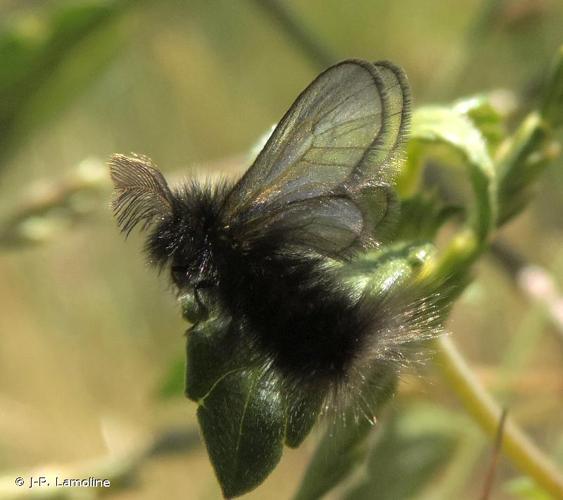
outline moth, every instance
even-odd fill
[[[324,394],[358,392],[363,376],[374,364],[400,360],[403,346],[417,336],[413,320],[404,321],[404,310],[396,311],[387,299],[368,295],[343,283],[338,266],[377,246],[397,208],[393,187],[402,156],[410,115],[410,91],[404,71],[392,63],[345,60],[323,71],[299,96],[289,108],[246,173],[236,182],[225,181],[211,185],[190,180],[172,189],[148,157],[114,155],[108,165],[115,188],[113,207],[120,228],[127,235],[136,225],[147,231],[146,250],[149,261],[160,269],[167,269],[179,294],[195,297],[188,319],[195,323],[206,318],[213,307],[220,307],[238,324],[242,342],[251,343],[270,368],[294,386],[314,387]]]

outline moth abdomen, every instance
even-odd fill
[[[339,409],[353,405],[362,414],[372,414],[375,410],[366,402],[379,381],[369,377],[374,373],[396,374],[409,363],[416,346],[441,332],[433,299],[428,297],[423,303],[406,287],[391,293],[374,294],[371,290],[359,292],[345,283],[339,273],[339,266],[327,266],[317,257],[271,256],[253,254],[244,256],[224,275],[221,288],[222,302],[232,316],[242,320],[245,326],[241,331],[240,343],[250,342],[271,369],[277,372],[294,394],[306,394],[313,390],[327,404],[326,408]]]
[[[315,257],[302,257],[252,255],[239,257],[241,261],[222,279],[224,300],[231,314],[246,317],[257,347],[273,360],[273,365],[285,376],[292,379],[340,379],[346,372],[349,365],[361,351],[364,337],[364,318],[357,314],[355,301],[350,292],[333,277],[334,273],[321,267]]]

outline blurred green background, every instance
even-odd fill
[[[63,471],[109,470],[123,479],[121,470],[132,472],[120,488],[109,492],[110,498],[221,498],[204,446],[198,442],[194,404],[183,398],[181,380],[185,324],[181,319],[165,276],[158,278],[145,265],[137,236],[125,244],[111,217],[109,181],[103,163],[113,152],[148,154],[169,176],[239,172],[253,143],[278,120],[296,96],[324,66],[322,58],[389,59],[407,69],[416,105],[444,101],[492,90],[516,118],[535,103],[552,56],[563,41],[563,2],[558,0],[362,1],[317,0],[280,2],[326,55],[314,59],[266,1],[74,1],[2,0],[0,10],[0,471],[7,481],[44,466]],[[563,464],[563,333],[554,327],[541,307],[530,303],[492,258],[479,263],[475,280],[457,304],[448,326],[480,378],[547,454]],[[388,410],[386,439],[394,456],[374,457],[386,495],[357,490],[346,498],[477,498],[484,482],[491,445],[438,378],[430,363],[419,375],[405,376],[402,388]],[[563,164],[560,159],[547,171],[534,204],[503,232],[504,241],[542,267],[563,287]],[[286,450],[282,462],[269,479],[247,498],[286,499],[294,492],[316,442],[313,436],[298,450]],[[546,498],[505,461],[501,460],[493,498]],[[166,450],[137,460],[156,439]],[[421,479],[407,470],[426,471]]]

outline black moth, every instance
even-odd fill
[[[329,393],[366,400],[365,374],[376,365],[394,364],[403,357],[404,346],[425,334],[416,314],[384,298],[367,295],[344,285],[333,263],[345,262],[378,244],[379,235],[395,210],[393,186],[410,117],[410,93],[404,72],[392,63],[345,60],[324,71],[302,92],[280,122],[248,171],[236,182],[202,186],[193,180],[172,189],[147,157],[115,155],[109,164],[116,191],[113,207],[120,227],[127,234],[138,224],[149,230],[146,249],[151,264],[170,269],[171,277],[180,294],[195,294],[197,307],[192,312],[192,322],[205,317],[212,303],[223,309],[239,326],[242,342],[253,343],[271,370],[275,370],[292,386],[314,388],[327,401]]]

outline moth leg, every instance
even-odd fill
[[[193,288],[194,292],[194,298],[197,305],[199,316],[203,319],[207,319],[209,315],[210,298],[207,292],[213,287],[213,283],[208,280],[201,280],[196,283]]]

